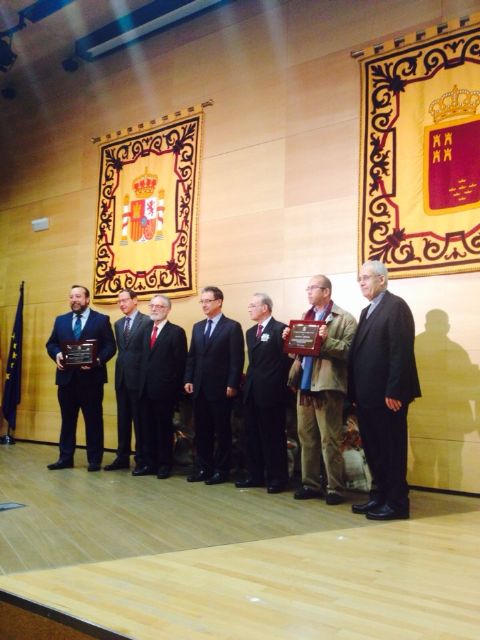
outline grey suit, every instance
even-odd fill
[[[135,434],[135,452],[140,451],[140,437],[139,388],[139,375],[144,329],[151,322],[148,316],[137,311],[127,338],[125,336],[125,327],[126,317],[117,320],[114,325],[115,336],[117,344],[118,352],[115,368],[115,385],[117,404],[117,423],[118,441],[117,458],[123,462],[128,462],[131,451],[132,421]],[[138,464],[138,454],[134,457]]]

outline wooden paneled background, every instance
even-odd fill
[[[25,280],[23,400],[18,415],[17,437],[52,442],[58,440],[59,420],[53,365],[43,349],[55,315],[68,310],[68,291],[73,282],[92,286],[99,152],[89,139],[213,98],[214,106],[207,108],[201,186],[198,261],[199,285],[216,284],[225,290],[225,312],[248,327],[247,302],[254,291],[267,291],[275,301],[275,315],[284,321],[297,316],[306,306],[305,285],[310,275],[323,271],[333,279],[335,301],[358,316],[365,303],[356,284],[359,117],[359,70],[349,51],[448,18],[480,12],[480,2],[461,0],[238,0],[131,48],[66,74],[60,68],[41,73],[32,68],[32,82],[14,102],[2,101],[0,115],[2,174],[0,185],[0,348],[4,371],[20,281]],[[414,484],[480,493],[480,391],[478,319],[480,312],[479,272],[469,274],[392,281],[389,289],[407,299],[415,316],[418,336],[417,347],[424,397],[411,408],[410,481]],[[196,297],[174,301],[171,319],[189,331],[200,315]],[[115,393],[110,382],[105,397],[106,446],[116,447]],[[49,231],[33,233],[31,219],[49,217]],[[120,313],[113,305],[96,307],[117,319]],[[83,426],[79,428],[79,443],[84,443]]]

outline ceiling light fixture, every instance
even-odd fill
[[[208,10],[215,5],[227,0],[156,0],[143,7],[110,23],[75,42],[75,55],[87,61],[92,61],[111,52],[129,45],[155,32],[187,19],[191,16]]]

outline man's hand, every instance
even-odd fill
[[[238,392],[237,389],[231,387],[227,387],[226,391],[226,395],[228,398],[232,398],[236,396]]]
[[[287,327],[283,330],[282,335],[282,339],[285,340],[287,339],[290,333],[290,327]]]
[[[391,410],[395,412],[396,412],[401,409],[403,403],[399,400],[387,397],[385,397],[385,402],[387,407]]]
[[[322,339],[324,342],[328,337],[328,328],[326,324],[319,326],[319,335]]]
[[[56,364],[58,369],[60,370],[64,370],[63,361],[63,356],[62,352],[59,352],[56,357]]]
[[[184,385],[184,389],[187,394],[192,394],[194,389],[192,383],[187,383]]]

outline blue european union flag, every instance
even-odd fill
[[[9,430],[14,430],[16,426],[16,416],[17,406],[20,402],[21,398],[21,379],[22,357],[23,319],[24,289],[23,281],[20,286],[20,292],[10,346],[6,370],[2,406],[3,415],[9,426]]]

